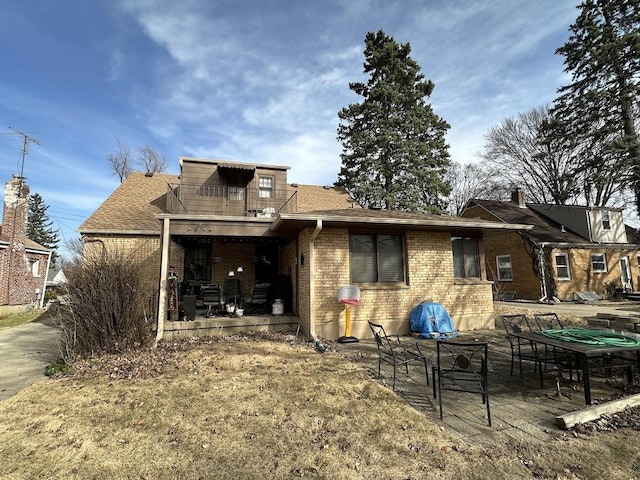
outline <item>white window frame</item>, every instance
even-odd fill
[[[511,259],[511,255],[497,255],[496,258],[496,264],[498,279],[500,281],[513,281],[513,269]],[[509,273],[507,278],[503,278],[502,270],[507,270],[507,268]],[[501,260],[504,261],[506,260],[508,263],[508,267],[505,266],[501,267]]]
[[[601,222],[603,230],[607,231],[611,230],[611,227],[610,212],[606,210],[602,210],[601,213]]]
[[[607,262],[606,253],[591,253],[591,265],[593,273],[607,273],[608,271],[607,266]],[[603,260],[595,260],[594,257],[597,256],[601,256]],[[602,264],[602,268],[596,266],[596,264]]]
[[[39,273],[40,265],[40,260],[31,260],[30,263],[31,272],[33,277],[40,277],[40,271]]]
[[[259,189],[258,194],[259,198],[265,199],[266,198],[274,198],[274,186],[275,180],[273,176],[260,176],[258,180],[258,187]]]
[[[554,257],[555,262],[557,279],[560,280],[569,280],[571,279],[569,263],[568,258],[568,253],[556,253]],[[564,258],[565,263],[561,265],[558,261],[559,258]],[[561,269],[566,269],[566,275],[561,273]]]

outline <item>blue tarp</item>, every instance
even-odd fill
[[[412,332],[420,333],[420,337],[427,338],[433,338],[432,333],[440,334],[434,338],[447,338],[459,336],[459,334],[454,327],[453,321],[447,311],[441,304],[429,302],[423,302],[414,308],[410,315],[411,328]]]

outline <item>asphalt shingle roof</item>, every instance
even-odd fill
[[[343,209],[347,208],[360,209],[361,207],[347,194],[343,188],[337,187],[329,187],[309,185],[290,185],[291,192],[297,191],[297,211],[298,213],[329,209]]]
[[[492,214],[499,220],[503,222],[533,225],[533,229],[522,233],[527,236],[537,242],[560,243],[588,243],[588,240],[565,228],[562,232],[562,225],[538,213],[527,207],[523,208],[512,202],[474,199],[469,202],[467,210],[470,210],[475,205],[484,209]]]
[[[178,176],[166,174],[155,174],[148,176],[141,172],[133,172],[125,180],[98,208],[77,230],[81,233],[117,232],[160,232],[160,223],[153,215],[166,212],[166,196],[168,189],[168,184],[179,182]]]

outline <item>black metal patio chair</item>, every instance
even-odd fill
[[[381,365],[383,361],[393,367],[393,373],[392,388],[395,392],[395,387],[398,367],[404,366],[408,376],[409,373],[409,363],[418,362],[423,364],[425,371],[426,384],[429,385],[429,377],[426,357],[422,352],[418,344],[410,346],[403,343],[398,335],[387,335],[383,326],[369,321],[369,325],[375,339],[378,351],[378,379],[381,379]]]
[[[440,419],[443,420],[442,391],[464,392],[480,394],[486,407],[488,425],[491,426],[491,417],[489,400],[488,377],[489,372],[488,351],[488,342],[476,342],[470,343],[442,340],[438,340],[436,350],[436,363],[433,369],[433,378],[434,392],[437,387],[437,394],[439,405]]]
[[[560,319],[557,314],[553,312],[547,313],[538,313],[534,314],[534,319],[537,325],[540,330],[559,329],[564,329],[565,327],[564,323]]]
[[[569,378],[573,381],[573,370],[578,368],[573,354],[559,348],[545,346],[544,357],[543,363],[546,365],[553,363],[559,368],[566,368],[569,372]],[[540,331],[549,330],[558,330],[566,328],[564,324],[555,312],[539,313],[534,314],[534,319]],[[538,349],[539,357],[541,354],[540,348]],[[578,379],[581,373],[578,370]]]
[[[537,350],[536,345],[532,342],[520,339],[513,335],[514,333],[534,332],[525,314],[514,314],[512,315],[502,315],[500,318],[507,333],[507,338],[509,342],[511,351],[511,361],[510,374],[513,375],[514,364],[517,358],[519,368],[521,384],[523,380],[523,375],[522,360],[532,362],[534,366],[534,371],[538,371],[539,368],[541,388],[543,385],[543,379],[542,362]]]
[[[221,305],[221,292],[220,288],[218,284],[206,284],[201,286],[201,293],[203,305],[206,307],[205,317],[209,317],[216,314]]]

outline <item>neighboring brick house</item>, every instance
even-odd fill
[[[27,229],[29,202],[29,188],[21,177],[15,177],[5,184],[2,224],[0,228],[0,315],[22,310],[29,306],[34,306],[42,308],[46,281],[46,274],[49,266],[51,254],[50,250],[27,238]]]
[[[514,191],[510,202],[473,199],[467,205],[462,215],[469,218],[511,223],[533,224],[532,230],[500,234],[485,238],[485,256],[490,278],[495,282],[495,294],[503,296],[513,294],[522,299],[551,300],[555,297],[563,301],[575,300],[582,292],[595,292],[605,299],[616,291],[625,290],[629,291],[640,288],[640,246],[627,236],[628,229],[624,224],[621,210],[616,208],[534,204],[525,202],[524,192],[519,189]]]
[[[311,338],[337,339],[344,331],[344,307],[337,299],[338,289],[346,284],[360,287],[360,305],[351,309],[352,334],[361,338],[372,336],[366,321],[370,319],[383,323],[391,333],[409,333],[409,311],[425,300],[442,303],[451,314],[458,330],[494,328],[492,290],[484,269],[482,235],[488,232],[516,231],[529,226],[509,225],[445,216],[361,209],[341,188],[291,184],[286,183],[289,167],[180,157],[180,177],[170,175],[133,173],[120,186],[80,227],[87,256],[104,248],[120,248],[132,252],[143,264],[143,273],[158,293],[158,338],[192,323],[173,321],[172,278],[177,276],[182,292],[198,294],[206,284],[223,284],[230,272],[242,265],[242,273],[235,276],[241,283],[241,291],[246,295],[258,281],[280,284],[286,310],[299,319],[302,332]],[[202,325],[205,320],[199,316],[195,324]]]

